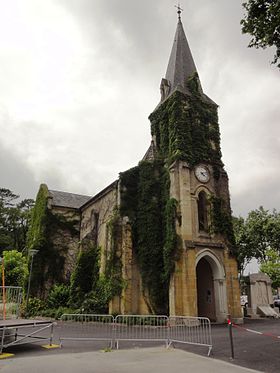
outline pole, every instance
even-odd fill
[[[4,261],[4,257],[2,257],[2,279],[3,295],[3,320],[6,320],[6,299],[5,278],[5,270]]]
[[[232,324],[231,319],[229,314],[228,319],[228,325],[229,333],[230,341],[231,351],[231,355],[230,359],[233,360],[234,360],[234,348],[233,341],[232,328]]]

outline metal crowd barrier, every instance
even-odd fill
[[[60,342],[62,346],[62,340],[101,341],[106,341],[110,343],[110,347],[116,346],[117,349],[121,341],[163,342],[167,347],[176,342],[181,343],[208,347],[208,357],[212,349],[211,325],[209,318],[180,316],[174,316],[170,317],[158,315],[119,315],[114,318],[112,315],[74,314],[64,314],[61,318],[61,331]]]
[[[13,346],[20,345],[28,343],[36,343],[48,340],[50,344],[47,346],[52,346],[53,334],[53,327],[57,324],[52,321],[42,320],[16,319],[0,320],[0,356],[2,353],[3,349]],[[50,335],[49,337],[41,335],[41,332],[47,329],[51,330],[50,331]]]
[[[173,316],[169,318],[169,332],[170,344],[175,342],[208,347],[208,356],[210,355],[212,348],[212,341],[211,326],[209,318],[197,317],[177,316]]]
[[[22,300],[22,288],[20,287],[8,286],[2,287],[4,286],[0,286],[0,318],[1,320],[6,319],[14,319],[18,318],[20,309],[20,305]]]
[[[88,341],[106,341],[110,343],[110,347],[114,346],[113,345],[113,341],[112,334],[114,323],[114,317],[111,315],[85,314],[64,314],[61,318],[61,334],[65,334],[59,337],[61,347],[63,340]]]
[[[115,319],[115,331],[114,336],[115,344],[118,349],[119,345],[119,341],[148,341],[152,342],[161,341],[165,343],[167,347],[169,342],[168,333],[168,317],[161,315],[153,316],[155,315],[118,315]]]

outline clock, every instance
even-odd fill
[[[195,169],[195,175],[199,181],[205,183],[209,181],[210,177],[209,171],[207,167],[203,165],[198,165]]]

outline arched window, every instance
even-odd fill
[[[197,200],[198,208],[198,221],[199,231],[209,232],[208,231],[208,211],[207,206],[208,204],[206,192],[202,191],[198,194],[198,202]]]

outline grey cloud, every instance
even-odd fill
[[[55,5],[60,5],[75,23],[88,49],[87,59],[79,72],[81,93],[90,95],[79,98],[80,105],[63,109],[48,127],[36,123],[28,128],[24,145],[18,143],[18,147],[29,145],[27,150],[32,151],[32,142],[26,138],[37,139],[41,132],[40,146],[44,148],[46,159],[43,164],[26,166],[26,160],[17,158],[15,151],[10,155],[15,171],[21,163],[23,168],[32,170],[22,175],[20,183],[8,175],[6,162],[2,175],[8,183],[13,182],[20,187],[35,190],[42,179],[52,188],[80,193],[93,194],[110,182],[123,170],[136,164],[145,152],[149,142],[150,132],[147,117],[159,101],[159,83],[165,73],[176,27],[176,12],[173,1],[167,0],[156,1],[100,0],[58,0]],[[257,208],[259,204],[278,207],[279,195],[272,192],[277,185],[277,160],[279,156],[279,107],[277,99],[279,95],[279,72],[269,64],[271,51],[247,49],[248,37],[241,34],[240,20],[243,13],[241,2],[220,0],[197,0],[193,2],[181,2],[184,9],[182,16],[185,29],[202,82],[205,92],[220,105],[222,144],[225,165],[228,170],[232,187],[232,205],[235,212],[246,213],[248,209]],[[265,168],[264,179],[255,173],[249,176],[242,166],[247,159],[261,159]],[[96,103],[92,94],[97,88],[96,80],[106,83],[106,87],[114,86],[114,93],[106,99],[105,95]],[[59,130],[61,115],[68,126],[64,133]],[[251,193],[249,186],[257,183],[258,188]],[[275,85],[268,86],[265,82],[275,78]],[[6,148],[5,156],[8,160],[10,151]],[[269,171],[265,165],[270,165]]]
[[[275,173],[276,174],[272,174],[268,177],[259,178],[258,180],[248,180],[242,193],[232,196],[231,201],[232,208],[234,215],[239,216],[246,216],[249,211],[256,209],[262,206],[266,209],[271,210],[275,208],[278,212],[280,210],[279,203],[280,199],[279,176],[277,169]]]
[[[0,166],[1,172],[0,183],[0,187],[6,188],[12,190],[16,194],[20,195],[21,198],[35,198],[38,189],[38,185],[31,170],[27,167],[23,160],[19,159],[14,155],[12,150],[5,147],[0,142]]]

